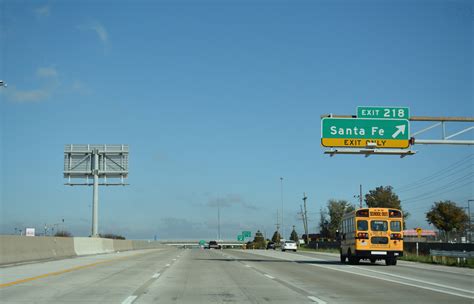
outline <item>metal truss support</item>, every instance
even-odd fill
[[[447,136],[446,127],[447,123],[474,123],[474,117],[423,117],[425,116],[417,117],[410,117],[410,121],[432,121],[437,123],[416,132],[412,134],[412,144],[434,144],[463,145],[474,145],[474,140],[457,140],[453,138],[465,133],[474,129],[474,126],[472,125],[460,130],[457,132]],[[427,131],[437,127],[441,127],[441,139],[420,139],[415,137]]]
[[[368,157],[372,155],[398,155],[402,158],[406,156],[415,155],[416,151],[409,150],[377,149],[355,149],[341,148],[339,149],[332,149],[324,151],[325,154],[329,154],[331,157],[337,154],[344,154],[361,155],[365,155],[365,157]]]

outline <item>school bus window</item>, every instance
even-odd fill
[[[358,220],[357,223],[357,230],[366,231],[368,230],[368,224],[367,220]]]
[[[388,225],[387,221],[380,221],[374,220],[372,221],[371,222],[371,230],[374,231],[387,231],[388,229]]]
[[[399,221],[392,221],[390,224],[390,230],[396,232],[400,232],[401,230],[401,222]]]
[[[394,210],[390,209],[389,212],[389,217],[391,218],[396,217],[400,218],[401,216],[401,212],[397,210]]]

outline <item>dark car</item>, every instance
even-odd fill
[[[211,249],[221,249],[221,246],[216,242],[218,241],[210,241],[208,245],[208,248]]]
[[[273,242],[268,242],[266,247],[267,251],[268,249],[272,249],[275,250],[276,246],[277,245]]]

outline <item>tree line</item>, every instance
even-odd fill
[[[448,200],[444,201],[434,202],[431,208],[426,214],[426,218],[427,222],[434,225],[438,230],[443,231],[446,238],[450,231],[462,232],[469,228],[469,217],[463,209],[454,202]],[[344,214],[351,211],[355,210],[355,206],[344,200],[338,200],[332,199],[328,201],[326,208],[320,208],[320,221],[319,225],[321,238],[336,239],[336,231],[340,228]],[[364,199],[368,208],[392,208],[402,210],[405,221],[411,214],[401,207],[401,201],[391,186],[379,186],[365,195]],[[405,222],[404,229],[406,229]]]

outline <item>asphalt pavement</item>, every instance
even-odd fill
[[[158,249],[132,251],[51,261],[6,266],[0,268],[0,302],[5,303],[232,303],[447,303],[474,303],[474,270],[470,269],[430,265],[400,261],[397,266],[385,266],[383,262],[354,265],[340,264],[337,255],[301,252],[292,253],[269,250],[225,250],[179,249],[172,247],[165,247]]]

